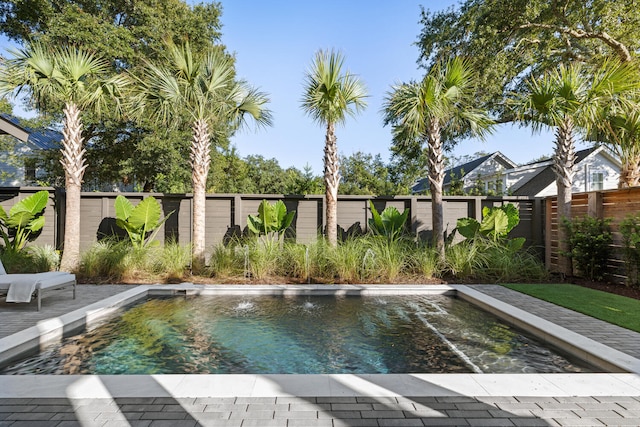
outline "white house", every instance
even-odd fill
[[[0,135],[6,134],[12,137],[5,145],[4,149],[0,151],[0,186],[13,186],[34,185],[39,178],[40,172],[36,169],[34,159],[36,154],[43,150],[59,149],[63,134],[49,129],[33,129],[22,126],[17,118],[4,114],[0,114]]]
[[[443,186],[445,192],[449,191],[453,180],[457,179],[462,181],[463,190],[468,193],[473,189],[478,189],[484,194],[506,194],[539,197],[544,197],[558,194],[553,167],[553,160],[546,160],[518,166],[500,152],[496,152],[450,169],[446,171]],[[598,146],[576,152],[576,162],[574,166],[573,192],[582,192],[617,188],[621,165],[616,155],[603,146]],[[412,193],[423,193],[429,190],[429,182],[427,177],[416,182],[412,188]]]
[[[617,188],[621,165],[617,157],[602,145],[576,152],[576,162],[574,166],[574,173],[572,192],[583,192]],[[504,184],[509,194],[542,197],[557,195],[557,189],[553,167],[553,160],[546,160],[504,170]]]
[[[462,181],[462,189],[467,192],[481,185],[483,192],[494,192],[500,195],[504,190],[504,171],[517,167],[515,163],[499,152],[486,155],[467,163],[446,170],[443,185],[443,191],[446,192],[450,191],[452,182],[456,179]],[[417,181],[412,188],[412,193],[422,193],[429,190],[429,182],[428,178],[424,178]]]

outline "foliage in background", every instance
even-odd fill
[[[118,195],[115,201],[116,223],[119,227],[126,231],[129,237],[131,245],[135,248],[143,248],[153,244],[157,245],[160,243],[154,239],[160,228],[174,211],[171,212],[161,219],[162,213],[162,209],[159,202],[152,196],[146,197],[134,207],[132,203],[122,195]]]
[[[341,178],[339,194],[367,195],[398,195],[409,194],[409,188],[413,181],[408,182],[404,181],[397,171],[393,164],[385,164],[380,154],[373,155],[359,151],[348,156],[340,155],[340,174]]]
[[[45,223],[45,218],[43,215],[49,199],[49,192],[44,190],[36,193],[18,202],[11,207],[8,214],[2,206],[0,206],[0,234],[4,243],[3,252],[20,252],[28,242],[35,240],[40,234]]]
[[[640,273],[640,214],[630,214],[620,223],[619,230],[622,236],[623,248],[623,254],[627,279],[626,281],[628,285],[633,285],[637,286],[640,282],[639,271]]]
[[[0,1],[0,31],[12,40],[20,43],[35,40],[49,46],[71,45],[87,47],[109,59],[113,74],[124,69],[135,72],[144,67],[144,61],[162,58],[166,39],[180,44],[186,40],[197,50],[203,50],[211,46],[226,49],[221,43],[221,5],[215,2],[190,5],[180,0],[160,0],[152,2],[125,2],[114,0],[95,2],[61,0],[54,5],[50,2]],[[101,120],[91,113],[83,116],[85,137],[92,142],[87,149],[87,176],[96,179],[88,179],[84,188],[105,190],[101,184],[124,184],[131,189],[149,191],[164,191],[169,188],[176,192],[190,191],[188,152],[190,128],[186,127],[174,132],[149,120],[133,123],[123,119],[110,118]],[[59,154],[54,159],[44,158],[42,164],[48,168],[48,181],[55,184],[59,171]],[[228,145],[226,124],[216,124],[215,128],[221,136],[217,142],[224,147]],[[52,114],[60,121],[56,105],[49,105],[42,113]]]
[[[478,106],[492,111],[501,121],[510,120],[503,101],[511,92],[521,90],[525,81],[557,67],[560,63],[581,62],[593,65],[613,56],[626,61],[636,56],[640,31],[640,10],[631,3],[605,0],[557,2],[545,0],[497,0],[488,2],[480,0],[465,0],[458,6],[438,11],[423,10],[421,16],[422,28],[418,43],[421,52],[420,59],[427,69],[440,60],[456,55],[474,58],[482,90],[477,93]]]
[[[572,218],[570,221],[565,219],[563,225],[567,230],[568,234],[570,251],[567,255],[574,261],[574,266],[581,275],[592,280],[601,280],[605,277],[607,264],[610,256],[613,239],[610,227],[611,219],[602,219],[585,216],[584,217]]]
[[[384,236],[388,242],[397,241],[405,230],[405,226],[410,210],[406,208],[401,214],[396,207],[390,206],[387,207],[379,214],[371,200],[369,202],[372,217],[368,221],[369,228],[376,235]]]

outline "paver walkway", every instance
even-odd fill
[[[168,397],[99,399],[0,399],[0,427],[133,426],[190,426],[283,427],[346,426],[443,426],[448,425],[471,426],[610,426],[640,425],[640,396],[574,397],[522,397],[514,396],[492,397],[454,396],[424,397],[254,397],[177,399]],[[578,314],[498,286],[478,284],[475,289],[598,341],[634,355],[640,353],[640,335]],[[40,320],[68,312],[126,289],[125,285],[80,285],[78,291],[78,300],[72,301],[68,295],[52,295],[43,300],[43,309],[39,314],[33,307],[0,303],[0,337],[34,325]]]
[[[576,312],[509,289],[498,285],[474,285],[473,288],[493,297],[565,328],[599,342],[620,351],[640,359],[640,334],[635,332]]]

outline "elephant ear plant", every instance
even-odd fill
[[[397,208],[391,206],[387,207],[380,214],[375,208],[373,202],[369,201],[372,218],[368,220],[368,224],[373,233],[377,235],[385,236],[389,243],[397,240],[402,234],[409,213],[409,209],[405,209],[401,214]]]
[[[468,239],[473,239],[482,236],[496,242],[505,240],[508,234],[519,222],[519,213],[517,208],[512,204],[507,204],[502,206],[489,208],[485,206],[482,211],[483,216],[482,223],[473,218],[464,218],[458,219],[456,229],[460,235]],[[520,237],[506,240],[507,247],[515,251],[521,249],[526,238]]]
[[[132,245],[136,248],[144,248],[154,244],[158,244],[158,242],[153,240],[161,227],[173,212],[161,219],[162,212],[160,204],[154,197],[150,196],[144,199],[134,207],[130,201],[121,195],[117,195],[115,203],[116,219],[116,224],[127,232]]]
[[[263,200],[258,207],[258,216],[248,215],[247,224],[250,231],[259,235],[269,235],[273,234],[280,236],[291,224],[296,212],[295,210],[288,212],[285,203],[280,200],[271,205],[267,200]]]
[[[10,209],[8,215],[5,209],[0,206],[0,231],[4,244],[4,251],[15,253],[20,252],[28,242],[35,240],[40,234],[45,224],[45,219],[43,215],[49,198],[49,192],[42,190],[18,202]]]

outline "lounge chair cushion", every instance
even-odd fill
[[[36,289],[44,289],[59,286],[75,280],[75,276],[65,272],[42,272],[44,273],[24,274],[10,274],[0,275],[0,289],[7,290],[6,302],[30,302],[33,294]]]

